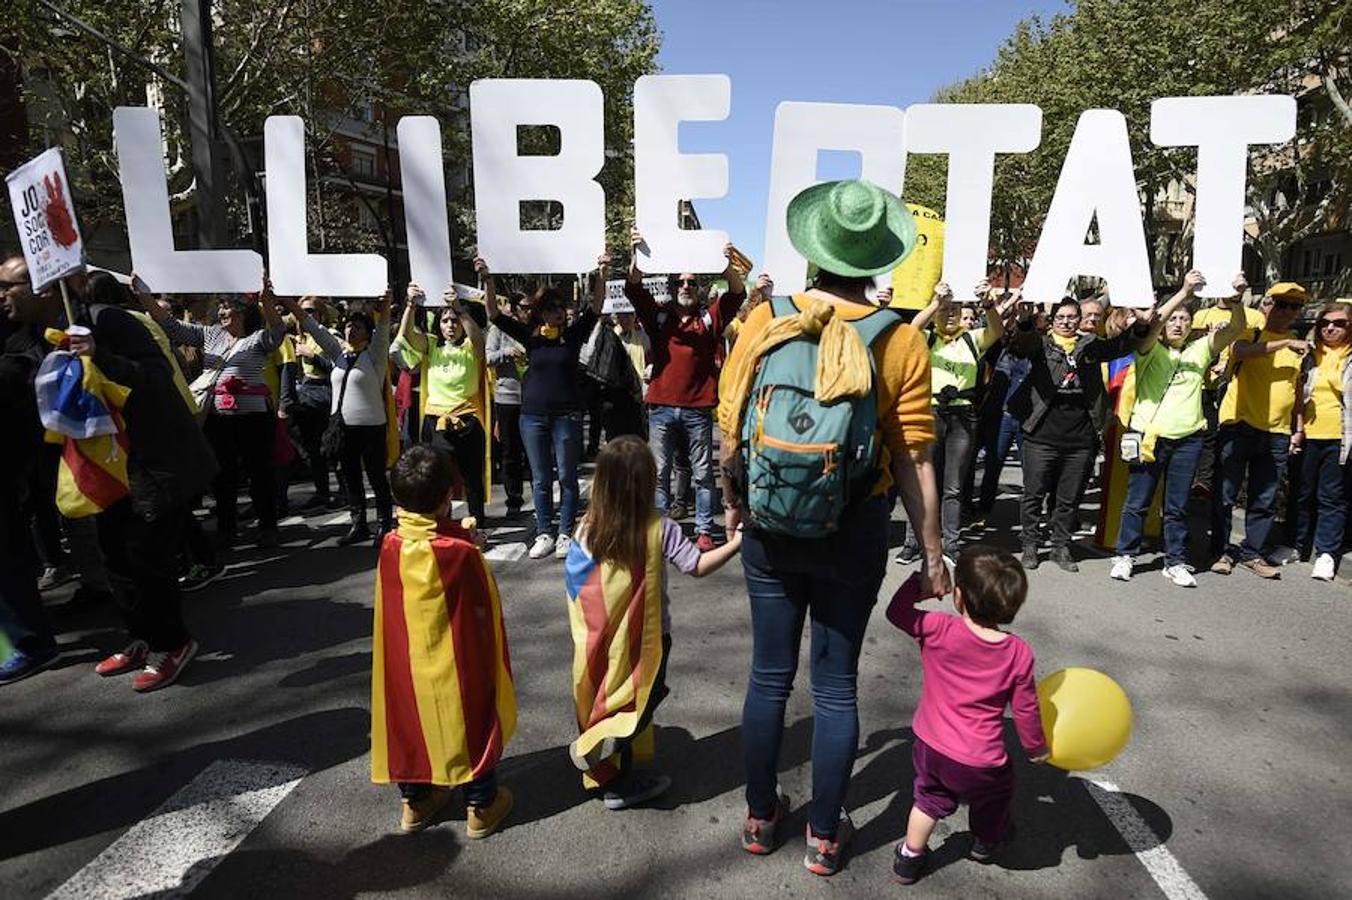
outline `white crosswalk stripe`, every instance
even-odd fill
[[[218,760],[211,764],[151,814],[133,826],[49,896],[47,900],[76,900],[81,897],[108,900],[153,896],[161,900],[187,896],[225,858],[231,853],[302,780],[308,771],[287,763]]]
[[[1169,900],[1206,900],[1206,895],[1185,871],[1160,838],[1120,791],[1114,783],[1103,780],[1085,779],[1085,785],[1090,795],[1121,835],[1128,846]]]

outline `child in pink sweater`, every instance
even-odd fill
[[[913,722],[914,795],[905,839],[895,847],[894,872],[899,882],[910,885],[921,876],[927,859],[929,838],[937,821],[954,813],[961,802],[969,805],[969,825],[975,840],[969,857],[981,863],[991,863],[1009,838],[1014,776],[1002,739],[1004,709],[1011,705],[1015,727],[1024,748],[1034,763],[1044,762],[1048,755],[1035,688],[1033,651],[1025,641],[997,627],[1011,623],[1028,594],[1025,569],[1012,554],[983,544],[966,548],[955,566],[954,605],[958,615],[917,610],[914,605],[921,600],[918,575],[901,585],[886,613],[889,621],[912,636],[920,646],[923,675],[922,695]]]

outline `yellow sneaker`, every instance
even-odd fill
[[[406,833],[418,832],[432,824],[451,798],[453,792],[449,787],[433,786],[426,795],[416,800],[403,799],[400,829]]]
[[[511,811],[514,802],[512,793],[507,787],[499,787],[492,803],[485,807],[469,807],[467,813],[467,838],[478,839],[486,837],[494,832]]]

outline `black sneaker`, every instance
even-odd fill
[[[186,593],[194,592],[203,588],[221,576],[225,570],[223,565],[208,566],[201,564],[194,564],[189,569],[187,573],[178,580],[180,590]]]
[[[604,791],[603,802],[606,809],[614,811],[626,809],[652,800],[662,795],[671,787],[671,778],[663,773],[647,771],[637,771],[622,777],[623,784],[615,784],[615,789]]]
[[[778,796],[776,807],[770,819],[759,819],[748,813],[744,822],[741,839],[743,850],[756,855],[766,855],[772,853],[777,847],[776,834],[777,828],[789,815],[789,798],[781,792]]]
[[[989,843],[979,840],[975,840],[968,854],[968,858],[976,862],[984,865],[993,863],[1005,847],[1005,843]]]
[[[823,838],[814,836],[810,824],[806,830],[807,851],[804,860],[804,866],[812,873],[821,876],[831,876],[837,873],[842,865],[844,851],[853,835],[853,825],[847,814],[842,810],[834,838]]]
[[[369,542],[371,538],[371,532],[365,523],[352,525],[347,533],[340,538],[338,543],[345,546],[365,542]]]
[[[917,855],[911,856],[903,853],[902,848],[905,842],[904,840],[895,846],[893,869],[895,880],[899,883],[905,885],[913,884],[923,875],[928,863],[929,854],[928,847]]]
[[[920,551],[918,545],[914,545],[907,543],[901,547],[894,560],[899,564],[908,565],[917,562],[920,558]]]
[[[1037,569],[1040,565],[1040,561],[1036,547],[1025,547],[1022,553],[1021,562],[1024,568],[1029,571]]]
[[[1054,547],[1051,552],[1050,559],[1066,572],[1075,573],[1079,572],[1079,567],[1073,558],[1069,547]]]

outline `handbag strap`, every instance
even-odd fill
[[[340,392],[336,411],[336,415],[341,416],[345,397],[347,383],[352,371],[355,366],[358,358],[355,355],[344,370],[344,373],[340,383]]]
[[[1177,375],[1182,363],[1183,355],[1187,348],[1185,347],[1179,351],[1179,355],[1174,361],[1165,390],[1161,396],[1155,408],[1142,431],[1146,431],[1153,422],[1163,407],[1165,401],[1174,385]],[[1204,340],[1207,338],[1200,338]]]

